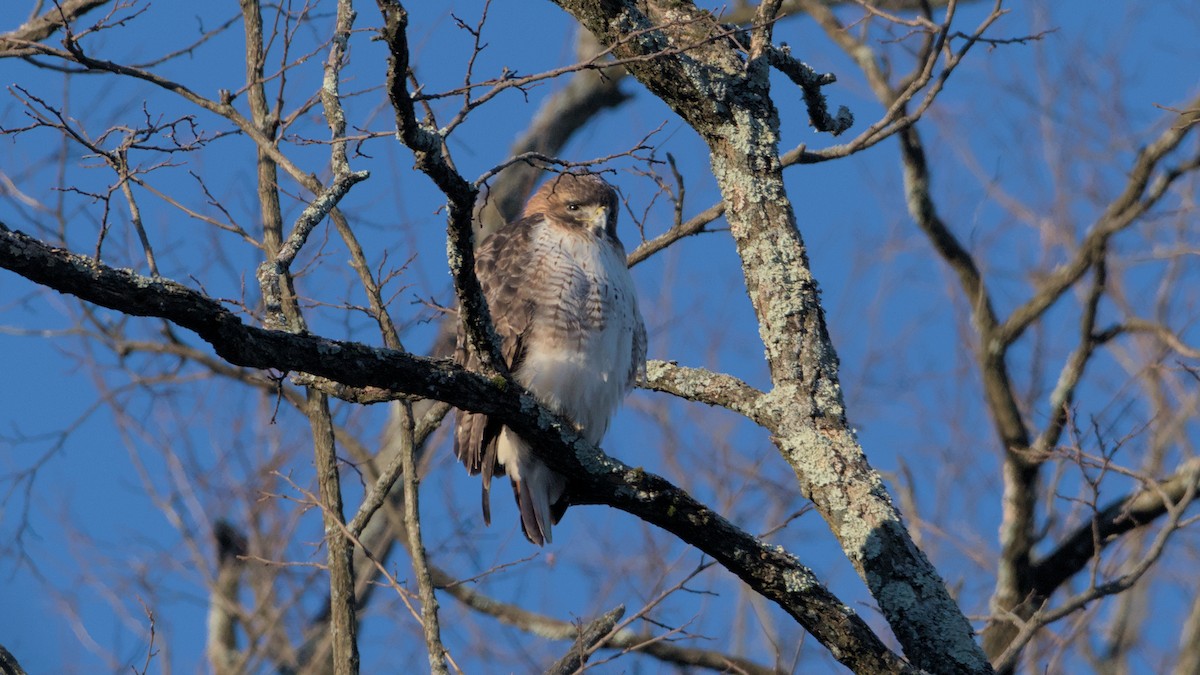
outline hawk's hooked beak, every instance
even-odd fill
[[[608,211],[606,206],[596,205],[598,206],[590,207],[587,222],[589,228],[594,235],[598,237],[603,237],[607,231]]]

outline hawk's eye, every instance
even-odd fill
[[[581,207],[580,203],[573,202],[567,203],[567,211],[578,211]]]

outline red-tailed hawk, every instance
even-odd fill
[[[590,442],[599,443],[619,402],[645,370],[646,334],[626,260],[625,250],[616,233],[618,196],[612,187],[597,175],[560,174],[549,179],[530,200],[521,219],[495,232],[477,248],[475,268],[507,363],[515,380],[536,396],[543,405],[569,418]],[[456,454],[472,474],[483,473],[483,519],[490,524],[489,489],[493,475],[509,475],[526,537],[540,546],[551,539],[551,528],[567,509],[566,480],[534,457],[528,444],[511,430],[486,415],[459,411],[454,445]],[[471,369],[479,364],[468,353],[460,325],[455,360]]]

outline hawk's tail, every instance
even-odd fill
[[[552,541],[551,528],[560,519],[565,508],[559,503],[565,492],[565,479],[534,457],[527,443],[513,432],[505,427],[498,442],[497,457],[512,481],[515,496],[520,512],[524,534],[533,543],[540,545]]]

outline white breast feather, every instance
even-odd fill
[[[584,437],[598,445],[612,416],[629,387],[628,376],[632,369],[634,335],[640,320],[634,290],[623,253],[608,242],[582,237],[542,223],[532,238],[536,264],[548,266],[538,271],[543,284],[532,328],[526,339],[526,355],[513,376],[546,406],[572,419]],[[528,491],[533,500],[532,523],[523,516],[526,531],[539,530],[550,540],[550,505],[558,501],[565,487],[565,481],[534,458],[526,443],[505,428],[497,447],[497,458],[522,492]]]
[[[546,252],[545,258],[564,273],[553,278],[566,287],[558,289],[558,298],[574,297],[582,284],[590,288],[591,293],[581,307],[567,309],[574,324],[567,335],[550,321],[539,324],[536,319],[528,343],[526,359],[514,376],[546,405],[570,417],[591,443],[598,443],[605,433],[609,421],[627,390],[626,379],[631,367],[634,333],[637,320],[636,299],[624,256],[608,242],[582,237],[543,225],[535,240],[535,247]],[[564,306],[553,308],[564,312]]]

